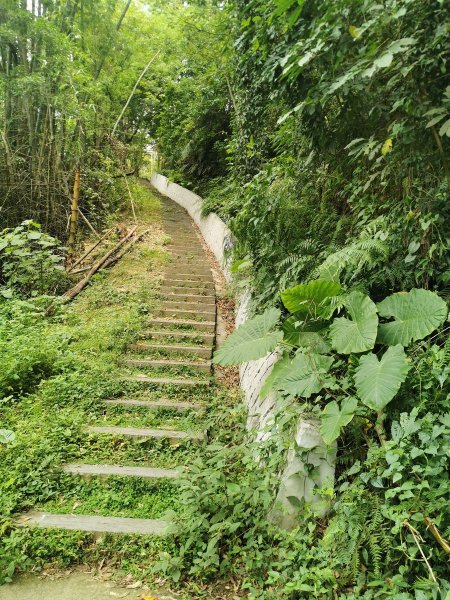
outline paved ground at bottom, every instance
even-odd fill
[[[176,596],[163,592],[147,592],[145,588],[135,589],[128,589],[116,586],[112,581],[101,581],[86,573],[75,573],[61,578],[55,579],[48,577],[28,576],[20,577],[12,584],[0,586],[0,600],[112,600],[116,599],[133,600],[149,599],[156,600],[176,600]]]

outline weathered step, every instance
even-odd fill
[[[163,304],[164,309],[171,310],[179,310],[177,309],[185,310],[189,310],[198,311],[207,310],[215,314],[215,301],[210,302],[206,301],[202,302],[201,300],[193,302],[185,301],[173,301],[165,300]]]
[[[167,299],[171,302],[194,302],[210,304],[214,305],[216,300],[216,296],[212,295],[208,296],[200,294],[191,294],[175,292],[167,293]]]
[[[156,535],[158,536],[165,535],[167,529],[168,523],[165,521],[157,519],[145,519],[95,516],[87,515],[55,514],[43,512],[32,512],[26,514],[19,518],[18,524],[25,527],[54,528],[68,530],[73,530],[91,532],[125,534]]]
[[[137,477],[147,479],[162,479],[166,478],[173,479],[179,477],[179,471],[172,469],[167,469],[147,467],[137,467],[116,465],[94,464],[68,464],[63,467],[64,472],[75,475],[79,475],[83,477],[89,476],[106,477],[110,476],[131,477]]]
[[[112,435],[136,438],[167,439],[175,441],[182,440],[201,440],[205,437],[203,433],[195,432],[189,433],[182,431],[158,429],[134,428],[107,426],[90,426],[85,429],[90,433],[105,435]]]
[[[129,407],[135,406],[148,408],[150,410],[175,410],[180,411],[200,410],[204,407],[199,403],[179,402],[167,400],[156,401],[140,400],[116,399],[104,400],[103,403],[110,405],[115,405]]]
[[[198,361],[172,360],[157,359],[159,360],[149,359],[124,359],[124,364],[130,367],[139,368],[185,368],[191,368],[207,372],[211,371],[211,361],[202,362]]]
[[[205,347],[176,345],[154,344],[137,343],[129,345],[129,349],[136,352],[150,352],[157,351],[178,354],[187,354],[192,356],[196,356],[204,358],[210,358],[212,355],[212,347]]]
[[[165,285],[160,288],[159,293],[171,297],[172,295],[176,295],[184,297],[191,295],[197,296],[200,298],[215,298],[214,292],[214,288],[208,287],[195,287],[181,286],[183,287],[175,286],[167,286]]]
[[[207,290],[213,292],[215,291],[215,286],[213,281],[209,282],[205,281],[196,281],[180,279],[177,279],[175,274],[173,278],[166,276],[163,280],[162,288],[168,288],[166,287],[176,288],[189,288],[189,290],[195,289],[198,293],[199,290]]]
[[[168,338],[176,342],[189,341],[193,339],[199,339],[203,344],[212,346],[214,339],[214,334],[210,333],[196,332],[179,330],[173,331],[174,330],[156,331],[147,329],[140,332],[140,338],[151,339],[167,340]]]
[[[147,321],[148,324],[157,325],[164,325],[185,326],[194,327],[200,331],[214,332],[215,328],[215,321],[200,321],[184,319],[154,318]]]
[[[192,244],[187,243],[185,244],[180,244],[176,245],[172,244],[168,244],[163,246],[165,250],[175,254],[179,254],[183,256],[198,257],[204,259],[206,258],[206,254],[202,247],[198,243]]]
[[[197,309],[193,310],[187,309],[180,309],[166,308],[164,304],[162,308],[155,310],[155,314],[158,314],[158,316],[165,316],[169,318],[181,319],[186,318],[194,321],[194,322],[207,320],[211,321],[215,320],[216,313],[215,309],[213,310],[203,310]]]
[[[172,252],[170,253],[172,264],[185,264],[189,268],[194,265],[196,266],[200,266],[205,268],[210,267],[210,261],[207,259],[199,255],[191,255],[185,252]]]
[[[202,274],[193,272],[190,273],[186,272],[181,272],[177,269],[168,269],[165,273],[165,280],[174,277],[179,281],[188,281],[197,283],[200,282],[213,283],[213,278],[211,272]],[[169,266],[172,267],[172,265]]]
[[[183,260],[183,262],[179,262],[173,259],[167,266],[165,273],[169,273],[172,272],[176,274],[181,273],[187,273],[191,275],[196,277],[203,276],[211,277],[212,275],[211,269],[204,265],[200,265],[195,262],[190,263]]]
[[[135,376],[127,377],[126,380],[132,382],[156,385],[173,385],[178,387],[185,386],[191,387],[192,386],[198,386],[207,387],[212,383],[208,380],[203,379],[187,378],[167,378],[153,377],[142,375],[137,375]]]

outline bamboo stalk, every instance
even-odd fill
[[[79,282],[71,289],[67,291],[64,295],[67,300],[65,301],[69,301],[76,297],[86,286],[93,275],[107,262],[110,257],[114,254],[136,233],[137,227],[135,227],[115,246],[110,250],[100,259],[93,265],[85,277]]]
[[[78,259],[73,264],[68,271],[68,272],[72,272],[74,268],[80,264],[97,246],[115,229],[111,228],[88,250]]]
[[[115,124],[111,133],[111,136],[114,136],[116,130],[130,102],[133,97],[136,90],[140,82],[149,68],[150,66],[160,53],[162,50],[158,50],[154,56],[150,60],[145,67],[138,78],[124,106]]]
[[[75,242],[77,226],[78,208],[79,195],[80,183],[80,168],[76,167],[73,192],[71,207],[71,211],[69,231],[68,247],[68,251],[66,259],[66,268],[69,267],[74,253]]]

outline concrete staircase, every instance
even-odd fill
[[[160,290],[161,305],[157,313],[148,319],[139,339],[129,346],[127,355],[123,357],[123,365],[129,370],[124,379],[124,398],[101,401],[106,411],[119,407],[146,409],[150,412],[169,410],[181,412],[190,411],[201,411],[205,408],[198,400],[197,390],[208,388],[212,381],[212,355],[216,325],[216,308],[215,287],[209,261],[192,222],[185,211],[169,199],[164,199],[164,230],[173,239],[166,247],[171,256]],[[113,516],[58,514],[47,512],[29,512],[18,519],[22,526],[120,534],[165,535],[168,524],[160,519],[124,518]],[[86,478],[88,482],[93,478],[130,477],[148,480],[157,479],[176,480],[183,469],[165,469],[155,465],[133,466],[116,464],[112,455],[110,464],[68,464],[61,467],[66,475]],[[181,431],[162,426],[156,429],[152,428],[103,426],[94,424],[85,427],[86,436],[113,436],[118,439],[169,440],[172,444],[201,443],[205,436],[204,431]],[[126,390],[129,382],[142,386],[143,397],[127,398]],[[176,392],[181,389],[185,394],[181,401]],[[151,396],[153,391],[158,392],[153,400]],[[158,395],[164,389],[164,399]]]

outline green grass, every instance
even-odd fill
[[[119,576],[131,573],[137,579],[150,581],[152,562],[161,551],[174,551],[173,537],[95,535],[77,532],[17,528],[15,521],[17,516],[29,510],[42,510],[51,512],[149,518],[162,518],[167,510],[177,510],[178,491],[177,482],[161,480],[155,481],[115,477],[86,479],[64,473],[61,467],[67,463],[106,464],[171,468],[191,465],[205,445],[190,440],[171,442],[167,439],[142,439],[111,435],[94,435],[86,432],[86,426],[114,426],[191,431],[202,431],[210,409],[227,394],[218,385],[187,387],[151,385],[127,381],[126,376],[131,373],[143,373],[157,377],[192,377],[207,380],[209,375],[190,368],[152,369],[125,369],[122,360],[127,357],[143,358],[149,353],[129,352],[129,344],[137,342],[193,346],[202,343],[202,337],[158,340],[142,339],[140,334],[148,325],[149,316],[161,307],[161,283],[171,255],[162,247],[166,237],[161,232],[161,208],[159,198],[141,186],[132,185],[141,227],[151,229],[150,234],[110,270],[97,274],[88,288],[60,312],[45,320],[45,326],[39,329],[24,327],[25,334],[44,336],[46,341],[55,339],[55,364],[47,379],[43,372],[41,384],[27,387],[27,395],[13,394],[0,400],[0,426],[15,431],[16,441],[0,448],[0,583],[10,577],[15,570],[28,572],[48,566],[68,567],[82,562],[91,566],[106,562]],[[132,400],[193,402],[204,404],[205,410],[183,412],[111,405],[106,405],[101,401],[116,398]],[[168,324],[153,326],[156,330],[195,331],[195,326],[176,326]],[[191,360],[188,356],[169,353],[170,357]],[[165,352],[154,352],[155,357],[165,356]],[[121,217],[124,222],[130,217],[125,213]]]
[[[60,479],[60,486],[65,491],[47,502],[37,506],[36,510],[62,514],[67,513],[80,515],[85,514],[105,516],[157,519],[164,516],[167,510],[177,510],[177,491],[175,482],[141,480],[137,478],[111,477],[105,479],[92,477],[87,480],[77,476],[62,475]]]

